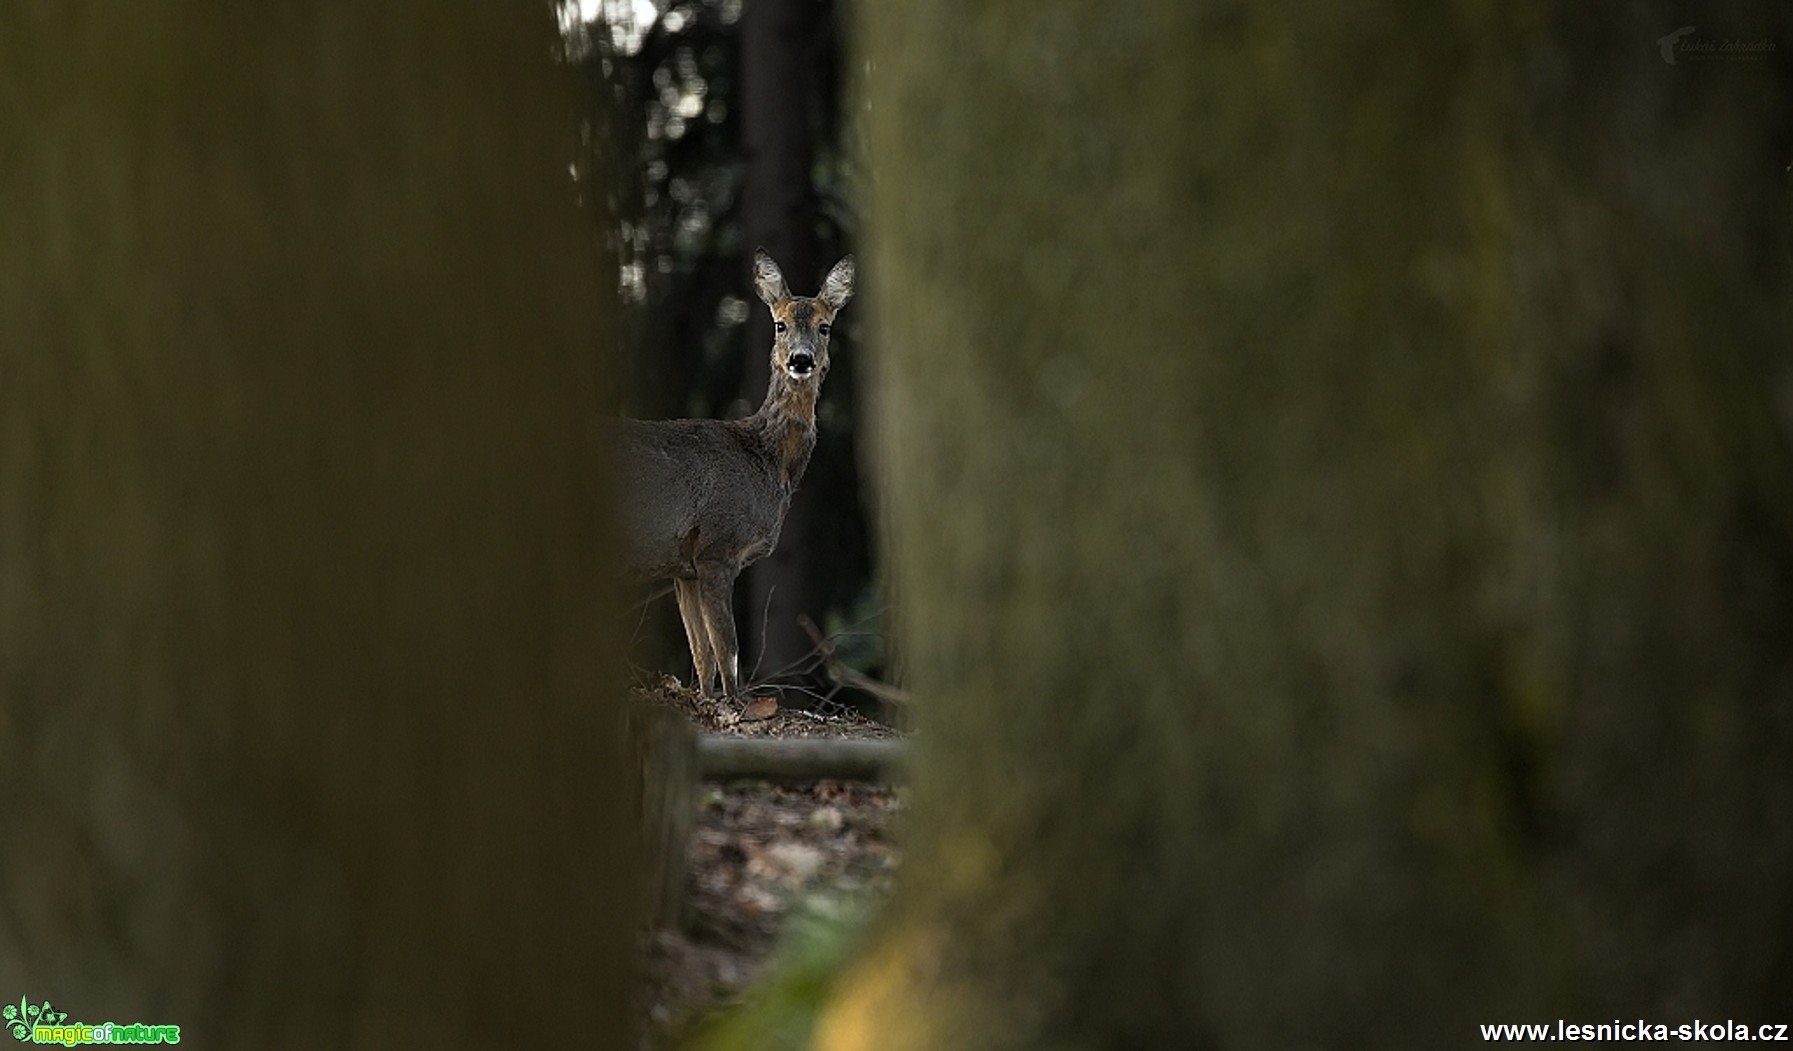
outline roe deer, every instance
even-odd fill
[[[760,248],[754,256],[754,290],[772,311],[775,333],[768,390],[760,410],[745,419],[621,420],[619,472],[627,568],[636,580],[672,578],[692,657],[697,689],[709,696],[712,682],[719,681],[723,697],[737,697],[740,690],[739,651],[732,605],[733,588],[741,569],[774,550],[793,493],[806,468],[816,441],[815,406],[828,366],[830,324],[852,295],[856,265],[850,255],[833,266],[816,298],[792,297],[777,264]]]

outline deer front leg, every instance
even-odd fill
[[[701,600],[703,619],[708,631],[713,659],[721,682],[722,696],[733,699],[740,695],[740,684],[738,644],[732,604],[733,592],[738,570],[731,566],[719,565],[700,565],[696,587]]]
[[[689,578],[674,578],[674,584],[676,597],[692,657],[694,669],[694,686],[701,694],[708,695],[711,683],[718,671],[708,627],[705,622],[698,580]]]

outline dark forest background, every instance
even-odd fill
[[[862,151],[843,115],[846,13],[832,0],[694,0],[657,7],[646,0],[589,0],[560,8],[569,62],[579,71],[588,124],[581,132],[587,151],[575,173],[609,254],[617,263],[622,304],[623,414],[642,418],[746,416],[766,393],[770,316],[750,291],[748,265],[755,246],[768,249],[799,293],[813,292],[828,267],[855,247]],[[819,443],[775,553],[748,570],[736,597],[749,678],[802,685],[812,642],[797,620],[803,614],[837,638],[841,658],[875,674],[883,674],[883,600],[873,570],[870,500],[861,478],[859,385],[866,309],[862,296],[835,326],[833,368],[818,411]],[[689,677],[688,662],[672,601],[664,597],[650,602],[633,653],[639,666]],[[603,171],[599,143],[622,149],[622,171]]]

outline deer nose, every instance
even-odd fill
[[[814,369],[815,363],[813,355],[804,351],[799,351],[790,355],[787,366],[798,375],[806,375]]]

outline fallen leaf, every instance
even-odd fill
[[[753,699],[747,704],[741,714],[740,719],[745,722],[762,721],[770,718],[778,712],[779,706],[777,698],[772,695],[764,695]]]
[[[779,841],[768,845],[751,859],[746,869],[751,877],[766,879],[788,886],[796,886],[805,883],[819,871],[826,858],[821,850],[803,843],[791,841]]]

